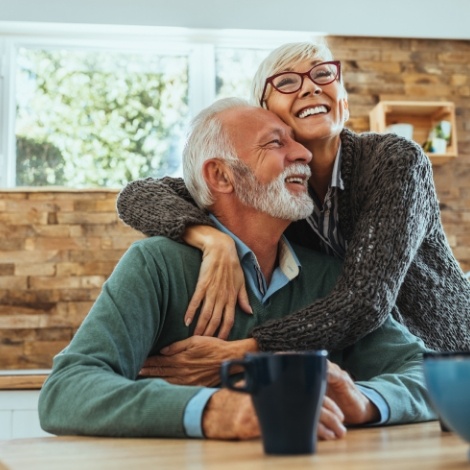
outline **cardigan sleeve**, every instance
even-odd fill
[[[335,287],[329,295],[306,308],[284,319],[265,323],[255,328],[252,333],[261,350],[324,349],[341,349],[352,344],[381,325],[391,312],[397,317],[401,316],[396,305],[397,297],[412,261],[439,214],[432,176],[432,170],[428,159],[417,145],[394,136],[368,136],[368,147],[359,149],[356,142],[354,153],[362,152],[362,161],[353,168],[346,168],[346,172],[360,174],[360,185],[356,182],[343,197],[360,201],[354,206],[349,206],[349,215],[346,211],[340,212],[340,223],[350,218],[349,223],[353,228],[349,238],[342,272]]]
[[[118,195],[117,204],[118,215],[126,224],[148,236],[160,235],[181,242],[186,227],[192,225],[214,225],[207,213],[197,206],[187,189],[182,178],[165,177],[161,179],[148,178],[137,180],[129,183]]]

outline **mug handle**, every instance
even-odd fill
[[[253,365],[250,361],[242,360],[231,360],[229,361],[224,361],[221,365],[220,372],[222,385],[227,388],[234,391],[246,393],[252,393],[253,391],[251,376],[253,371]],[[230,369],[234,366],[239,366],[243,369],[245,381],[245,385],[236,385],[236,377],[230,374]]]

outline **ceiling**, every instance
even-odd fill
[[[302,31],[344,36],[405,37],[444,39],[470,39],[470,0],[299,0],[295,1],[277,0],[80,0],[75,2],[60,0],[0,0],[0,21],[17,22],[82,23],[160,26],[169,26],[208,29],[243,29],[285,31]]]

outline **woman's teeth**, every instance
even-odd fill
[[[323,113],[327,113],[327,109],[326,106],[316,106],[314,107],[305,109],[298,114],[298,117],[302,119],[308,116]]]

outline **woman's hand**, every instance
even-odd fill
[[[191,324],[198,308],[202,306],[194,333],[196,335],[213,336],[219,327],[218,338],[227,339],[234,322],[235,308],[237,300],[241,309],[248,313],[252,313],[246,289],[244,276],[237,253],[234,242],[231,237],[209,226],[191,226],[185,230],[184,240],[189,244],[203,250],[203,259],[195,291],[187,309],[184,319],[186,326]]]
[[[257,343],[253,338],[228,342],[217,338],[198,336],[194,336],[174,343],[161,350],[161,355],[149,357],[144,364],[139,375],[145,377],[157,377],[162,378],[173,384],[184,385],[214,386],[220,383],[220,365],[225,360],[243,358],[245,353],[257,351]],[[232,372],[237,372],[234,367]]]

